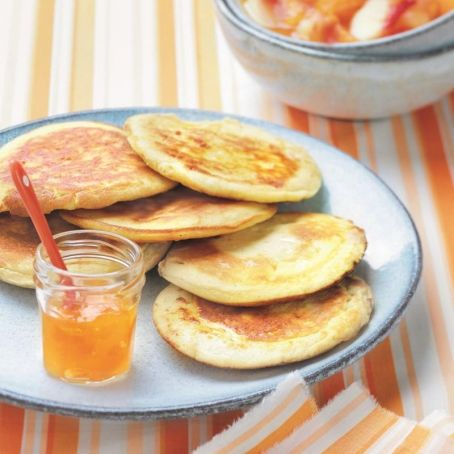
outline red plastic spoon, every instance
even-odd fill
[[[12,178],[41,241],[47,251],[50,261],[56,267],[67,271],[67,269],[53,236],[48,223],[42,211],[31,182],[25,170],[19,161],[13,161],[10,165],[10,171]]]

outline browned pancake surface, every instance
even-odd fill
[[[129,140],[132,146],[153,169],[167,177],[193,189],[210,195],[265,203],[298,200],[312,196],[320,187],[321,179],[319,170],[305,149],[274,136],[262,129],[228,118],[218,121],[192,122],[180,120],[177,116],[144,114],[130,117],[125,125]]]
[[[0,279],[18,286],[29,287],[33,287],[33,262],[36,249],[40,242],[39,238],[30,219],[13,216],[3,212],[0,216]],[[65,221],[55,214],[51,214],[47,218],[52,232],[55,234],[75,229],[75,227]]]
[[[276,205],[267,205],[251,202],[236,201],[209,196],[180,187],[153,197],[126,202],[121,202],[106,208],[97,210],[78,210],[67,212],[61,212],[61,216],[67,221],[84,228],[97,228],[114,231],[138,242],[179,240],[212,236],[233,232],[246,228],[270,218],[276,211]]]
[[[256,183],[270,185],[276,187],[282,187],[290,177],[294,176],[298,168],[298,163],[285,155],[275,143],[260,143],[256,138],[240,136],[229,131],[217,131],[195,126],[182,132],[178,130],[164,130],[150,122],[148,128],[149,133],[164,153],[182,162],[188,170],[195,170],[201,173],[218,177],[228,181],[239,182],[249,179]],[[219,160],[217,150],[223,149],[222,160]]]
[[[151,170],[131,148],[122,130],[111,126],[92,122],[60,123],[39,128],[15,139],[0,150],[0,211],[10,211],[15,214],[26,215],[18,193],[13,185],[9,172],[9,162],[14,159],[22,162],[33,184],[42,208],[46,213],[59,208],[73,209],[77,207],[95,208],[109,205],[117,201],[147,196],[170,189],[174,184]]]
[[[177,350],[199,361],[219,367],[240,368],[251,368],[266,367],[298,361],[316,356],[357,335],[358,331],[369,321],[373,305],[371,291],[367,284],[359,278],[354,277],[345,279],[335,286],[304,298],[299,298],[291,302],[259,307],[229,307],[204,300],[172,285],[163,290],[158,296],[153,306],[153,320],[161,336]]]
[[[194,302],[197,314],[201,321],[208,321],[219,324],[248,339],[266,341],[290,339],[299,336],[314,334],[329,320],[338,314],[342,307],[342,299],[346,297],[346,289],[340,286],[335,286],[312,297],[308,297],[304,305],[301,301],[256,307],[235,307],[212,303],[200,298],[195,297]],[[182,317],[189,317],[183,313]]]
[[[364,232],[348,220],[322,213],[285,212],[274,215],[271,219],[240,231],[214,238],[194,240],[174,245],[164,261],[159,264],[159,272],[166,280],[194,294],[211,301],[226,304],[242,306],[250,306],[276,303],[309,294],[331,286],[350,273],[363,256],[367,245]]]

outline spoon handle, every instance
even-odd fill
[[[10,165],[11,176],[37,232],[39,237],[45,248],[49,256],[51,263],[56,267],[67,271],[67,269],[59,251],[47,221],[41,209],[31,182],[25,170],[19,161],[13,161]]]

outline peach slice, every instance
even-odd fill
[[[418,4],[417,0],[368,0],[357,12],[353,18],[350,27],[350,31],[353,36],[359,40],[368,40],[378,38],[393,32],[393,27],[405,13],[408,9]]]

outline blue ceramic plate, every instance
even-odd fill
[[[375,299],[375,309],[370,322],[355,339],[313,359],[285,366],[249,371],[224,370],[198,363],[176,352],[163,341],[155,330],[151,320],[151,306],[156,295],[167,284],[154,272],[149,273],[139,312],[133,370],[125,379],[116,383],[95,387],[75,386],[50,378],[43,369],[40,345],[40,325],[34,292],[0,282],[0,398],[11,403],[69,415],[123,419],[183,417],[231,409],[255,402],[277,385],[289,371],[298,370],[309,383],[321,380],[359,359],[385,336],[400,318],[415,290],[421,272],[421,251],[418,236],[409,214],[393,192],[376,176],[361,164],[328,145],[303,134],[266,122],[238,117],[240,121],[261,127],[288,140],[305,146],[317,162],[323,174],[324,184],[319,193],[312,199],[303,203],[281,205],[283,209],[327,212],[351,219],[365,230],[369,245],[362,263],[358,266],[357,274],[364,278],[372,288]],[[0,145],[34,128],[51,123],[75,120],[94,120],[120,125],[131,115],[142,112],[173,113],[186,120],[214,120],[224,118],[224,114],[193,110],[161,109],[122,109],[91,111],[57,116],[11,128],[0,133]]]

